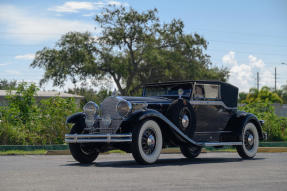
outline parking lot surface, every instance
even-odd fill
[[[162,190],[166,191],[171,190],[241,190],[269,190],[287,190],[287,153],[258,153],[254,160],[241,160],[236,153],[203,153],[196,159],[185,159],[181,154],[162,154],[159,161],[156,164],[147,166],[139,165],[135,162],[130,154],[118,154],[100,155],[94,164],[88,165],[81,165],[68,155],[60,155],[56,156],[42,155],[10,156],[0,156],[0,191],[13,190],[38,190],[36,191],[45,190],[86,190],[157,190]]]

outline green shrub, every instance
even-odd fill
[[[78,110],[74,100],[70,98],[66,99],[58,97],[55,97],[43,100],[39,103],[36,102],[34,97],[38,88],[33,84],[29,86],[26,82],[19,84],[15,94],[8,90],[8,96],[5,98],[9,101],[7,106],[0,106],[0,144],[15,145],[24,145],[31,144],[29,145],[46,144],[63,144],[64,135],[68,130],[65,124],[66,117]]]
[[[287,136],[287,118],[285,117],[279,117],[275,114],[274,109],[274,108],[271,103],[260,103],[256,102],[258,103],[250,103],[245,105],[241,107],[239,107],[240,110],[255,114],[260,120],[264,120],[263,131],[267,132],[268,136],[268,140],[273,141],[279,141],[286,140]]]
[[[65,99],[58,97],[55,97],[44,100],[43,99],[39,105],[39,109],[41,114],[40,118],[41,124],[42,122],[41,134],[45,135],[45,137],[43,137],[43,143],[46,144],[62,144],[63,140],[64,134],[68,132],[69,130],[66,126],[65,122],[67,117],[68,116],[77,111],[77,108],[74,99],[71,98]]]

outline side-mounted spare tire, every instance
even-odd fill
[[[181,99],[176,99],[171,105],[168,110],[169,118],[179,129],[189,137],[192,138],[195,130],[196,124],[196,118],[195,113],[192,106],[188,101],[189,100]],[[200,153],[201,151],[201,147],[195,145],[193,146],[187,145],[183,143],[183,144],[180,145],[180,149],[183,155],[188,158],[193,158],[197,157]]]
[[[97,158],[99,153],[96,149],[93,143],[69,143],[69,148],[72,155],[75,160],[81,163],[82,163],[86,164],[91,163]],[[80,125],[76,124],[71,128],[70,134],[80,134],[83,132],[83,128],[80,127]]]

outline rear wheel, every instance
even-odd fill
[[[245,125],[243,130],[242,133],[242,145],[236,146],[237,151],[240,156],[245,159],[249,159],[254,158],[257,152],[259,143],[259,139],[258,132],[256,126],[252,123],[250,122]]]
[[[160,155],[160,153],[162,149],[162,144],[163,142],[161,130],[159,126],[156,121],[152,120],[144,120],[144,121],[140,123],[138,127],[133,128],[132,139],[132,153],[134,158],[138,163],[145,164],[151,164],[156,162]]]
[[[183,155],[187,158],[196,158],[201,152],[202,147],[194,146],[190,146],[183,145],[179,147],[181,148],[180,149]]]
[[[91,143],[69,143],[69,145],[70,151],[74,159],[79,162],[82,163],[86,164],[91,163],[97,158],[99,153],[96,149],[94,145]],[[81,128],[76,124],[71,128],[70,134],[81,134],[82,132]]]

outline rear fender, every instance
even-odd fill
[[[259,140],[263,140],[264,138],[263,132],[262,129],[262,122],[253,114],[240,111],[238,111],[234,116],[231,123],[230,124],[230,129],[232,129],[233,133],[238,137],[239,141],[242,141],[242,131],[244,127],[247,123],[251,122],[256,126],[259,136]]]

